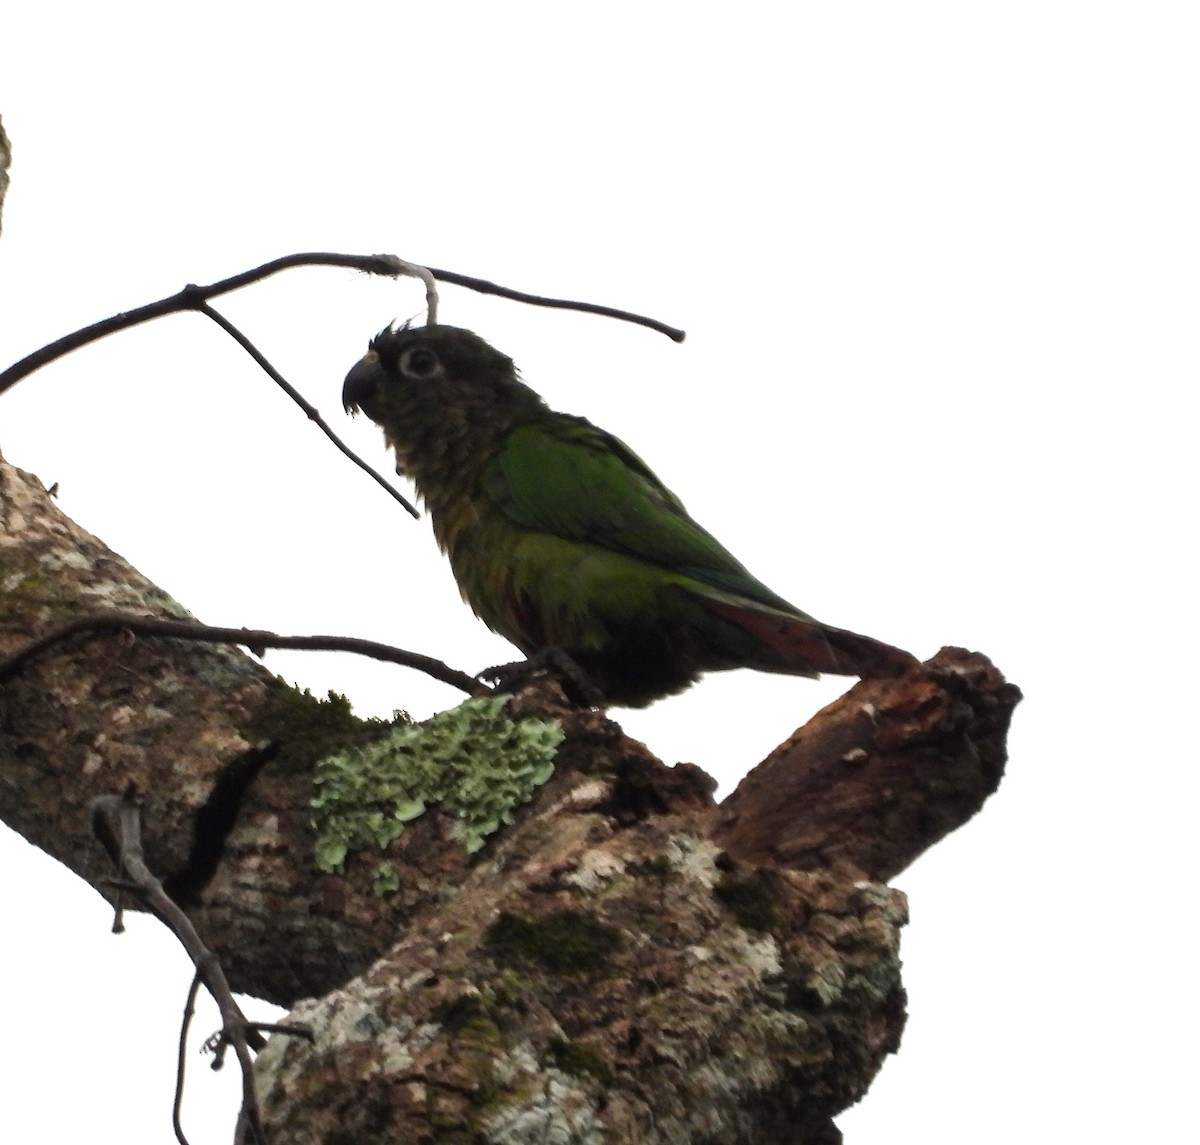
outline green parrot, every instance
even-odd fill
[[[917,664],[912,655],[862,635],[823,625],[768,589],[688,515],[680,501],[625,444],[582,418],[554,411],[518,377],[513,361],[468,330],[445,326],[405,327],[382,331],[346,379],[342,397],[348,412],[362,411],[382,428],[401,474],[410,478],[428,508],[437,542],[448,557],[462,596],[484,623],[517,646],[527,658],[566,661],[592,686],[583,693],[619,706],[640,707],[689,687],[703,672],[741,667],[811,677],[822,673],[894,677]]]

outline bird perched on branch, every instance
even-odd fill
[[[381,332],[346,379],[342,397],[348,411],[360,410],[380,426],[397,459],[397,472],[411,478],[430,513],[437,541],[449,560],[462,595],[482,621],[530,657],[566,661],[590,684],[590,698],[636,708],[689,687],[702,672],[742,667],[796,675],[896,676],[917,663],[911,655],[881,642],[819,623],[767,588],[689,516],[681,503],[625,444],[582,418],[556,412],[518,378],[513,362],[470,331],[445,326],[403,327]]]

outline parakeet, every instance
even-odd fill
[[[821,624],[767,588],[688,515],[681,502],[625,444],[583,418],[555,412],[519,378],[512,361],[469,330],[440,326],[386,328],[346,378],[342,397],[348,412],[362,411],[382,428],[401,474],[411,478],[428,509],[437,541],[447,556],[463,597],[482,621],[529,656],[563,652],[608,703],[636,708],[687,688],[705,671],[740,668],[815,677],[821,672],[863,676],[896,676],[917,663],[910,654],[870,638]]]

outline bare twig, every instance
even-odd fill
[[[194,1010],[195,1001],[201,982],[198,968],[189,989],[182,1018],[178,1053],[176,1085],[173,1104],[172,1117],[173,1128],[179,1145],[189,1145],[182,1128],[181,1111],[186,1069],[186,1040]]]
[[[330,265],[390,276],[395,273],[390,255],[360,256],[309,253],[287,256],[206,286],[188,285],[175,294],[131,310],[121,312],[64,336],[34,352],[0,373],[0,394],[43,366],[106,336],[167,315],[195,309],[210,299],[255,283],[285,269],[308,265]]]
[[[412,265],[391,255],[364,256],[322,252],[304,252],[283,257],[206,286],[190,284],[175,294],[131,310],[122,312],[64,336],[32,353],[0,373],[0,394],[45,365],[103,337],[164,316],[194,309],[213,298],[255,283],[283,270],[303,266],[334,266],[390,277],[411,272]],[[488,281],[435,268],[427,268],[434,278],[470,289],[540,306],[570,309],[612,317],[654,329],[681,343],[684,332],[653,319],[606,306],[548,298],[509,289]]]
[[[461,274],[451,271],[430,267],[430,271],[437,280],[467,288],[482,293],[491,294],[532,305],[550,308],[565,309],[609,317],[643,326],[665,335],[677,343],[682,343],[687,335],[684,331],[656,320],[621,309],[590,303],[557,299],[526,293],[502,286],[486,280]]]
[[[166,893],[161,883],[145,863],[140,831],[140,809],[135,792],[128,788],[122,795],[102,796],[92,803],[93,831],[108,852],[119,873],[128,877],[146,906],[169,927],[184,947],[196,968],[196,978],[202,982],[217,1004],[221,1017],[221,1030],[217,1040],[222,1056],[225,1046],[232,1046],[242,1071],[243,1101],[239,1122],[239,1133],[245,1125],[256,1141],[266,1143],[254,1085],[251,1051],[261,1050],[267,1044],[256,1024],[248,1021],[235,1000],[218,958],[202,941],[187,915]],[[299,1026],[286,1029],[287,1033],[312,1039],[311,1031]]]
[[[69,639],[80,637],[87,639],[107,633],[125,631],[138,635],[244,646],[252,650],[271,648],[349,652],[415,669],[471,695],[486,693],[489,689],[476,678],[454,669],[437,659],[361,638],[329,636],[281,636],[270,631],[208,626],[198,622],[116,612],[95,612],[74,617],[42,634],[0,661],[0,682],[46,650]]]
[[[438,296],[434,274],[429,268],[397,259],[397,263],[401,273],[421,279],[426,288],[426,325],[435,327],[438,323]]]
[[[393,487],[375,470],[345,445],[324,420],[317,409],[308,402],[272,365],[243,332],[221,314],[206,303],[201,303],[196,309],[214,322],[229,334],[305,413],[340,451],[369,475],[394,498],[401,503],[414,518],[418,518],[419,514],[413,505]]]

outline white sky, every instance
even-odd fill
[[[106,315],[296,250],[383,251],[539,292],[626,306],[686,327],[684,346],[635,327],[444,290],[442,321],[472,327],[510,355],[551,403],[619,433],[764,582],[816,616],[928,654],[950,642],[986,651],[1028,696],[1015,718],[1008,779],[981,816],[895,881],[912,899],[903,952],[911,1015],[904,1045],[861,1106],[840,1119],[849,1143],[1188,1140],[1196,1066],[1191,915],[1196,753],[1186,714],[1195,689],[1194,418],[1200,215],[1196,9],[1184,3],[607,4],[587,11],[566,5],[342,3],[307,16],[304,7],[111,3],[70,9],[18,0],[2,16],[0,111],[15,151],[0,254],[0,365]],[[371,636],[477,670],[511,653],[465,609],[428,533],[342,459],[223,333],[196,316],[178,316],[83,350],[0,397],[0,446],[10,460],[60,484],[62,507],[210,623]],[[117,1132],[132,1145],[167,1140],[176,1029],[190,970],[146,919],[116,940],[98,896],[6,833],[3,843],[5,1036],[0,1042],[0,1136],[63,1141]],[[340,381],[378,328],[421,310],[421,288],[318,269],[297,271],[218,303],[365,456],[387,469],[377,429],[340,416]],[[730,784],[845,685],[735,673],[621,721],[667,761],[694,760]],[[345,657],[268,654],[268,667],[315,690],[346,691],[361,713],[430,715],[459,696],[418,675]],[[228,1141],[238,1083],[194,1061],[186,1118],[194,1145]]]

